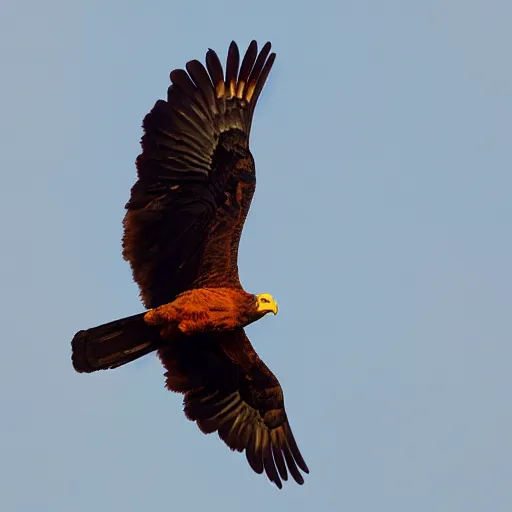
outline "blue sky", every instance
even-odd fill
[[[213,510],[254,512],[262,509],[421,512],[503,512],[512,510],[512,404],[510,399],[512,347],[511,137],[512,101],[510,5],[503,2],[442,1],[420,2],[335,1],[297,2],[145,2],[4,1],[0,23],[2,74],[0,149],[2,184],[0,188],[2,352],[0,360],[0,506],[4,511],[67,511]],[[290,483],[280,492],[250,470],[243,456],[231,453],[215,436],[204,437],[181,413],[181,396],[165,392],[162,367],[153,355],[119,370],[93,375],[75,375],[70,362],[70,341],[75,331],[141,311],[138,293],[120,249],[122,210],[134,181],[142,118],[157,98],[165,98],[169,71],[213,48],[223,57],[232,38],[244,48],[252,38],[272,41],[278,59],[255,116],[251,146],[257,163],[258,187],[239,251],[242,282],[250,292],[271,292],[279,300],[280,315],[256,323],[247,330],[257,350],[282,383],[292,427],[311,471],[303,488]]]

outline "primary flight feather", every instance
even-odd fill
[[[157,349],[166,371],[166,385],[169,390],[184,393],[184,412],[206,434],[214,432],[233,450],[244,451],[253,471],[263,473],[280,488],[289,474],[301,485],[304,481],[301,472],[309,472],[292,433],[284,407],[283,392],[278,380],[258,356],[245,333],[244,327],[270,312],[277,314],[277,304],[271,295],[264,293],[256,295],[245,292],[239,281],[237,260],[240,237],[256,185],[254,160],[249,148],[249,137],[255,106],[275,59],[269,42],[258,52],[257,43],[252,40],[241,62],[238,47],[233,41],[229,47],[225,72],[216,53],[210,49],[206,55],[206,68],[197,60],[188,62],[185,69],[171,71],[167,100],[158,100],[143,122],[142,152],[137,159],[138,180],[133,187],[124,220],[123,255],[129,261],[144,304],[149,311],[77,333],[72,342],[72,361],[77,372],[89,372],[121,366]]]

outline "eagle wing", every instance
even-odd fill
[[[197,60],[188,62],[185,69],[171,71],[167,101],[158,100],[143,122],[142,152],[137,159],[138,179],[132,189],[124,221],[123,256],[130,262],[135,280],[139,285],[144,303],[149,309],[170,302],[185,289],[202,286],[240,286],[236,261],[239,239],[255,188],[254,162],[247,147],[255,105],[275,59],[269,42],[258,52],[256,41],[251,41],[239,68],[239,49],[233,41],[229,47],[225,75],[217,54],[212,49],[206,53],[206,68]]]
[[[283,392],[278,380],[258,356],[242,328],[218,334],[208,333],[194,336],[193,340],[184,337],[159,350],[159,356],[167,371],[166,376],[168,389],[184,393],[184,410],[187,417],[196,423],[204,434],[216,432],[230,449],[245,453],[252,470],[260,474],[264,471],[269,479],[281,489],[283,480],[288,480],[288,472],[298,484],[305,483],[301,472],[310,473],[295,440],[285,411]]]

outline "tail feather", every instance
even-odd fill
[[[115,368],[133,361],[163,346],[166,342],[160,337],[158,328],[147,325],[144,321],[145,312],[136,315],[114,321],[86,330],[82,330],[76,333],[72,341],[72,362],[76,371],[82,373],[90,373],[95,371]]]

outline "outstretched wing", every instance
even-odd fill
[[[244,452],[252,469],[260,475],[264,471],[269,479],[281,489],[283,480],[288,480],[288,473],[300,484],[305,482],[300,471],[309,472],[295,440],[284,407],[283,392],[278,380],[258,356],[242,328],[219,334],[203,334],[187,338],[182,338],[159,350],[159,355],[167,371],[166,376],[168,389],[185,394],[184,403],[185,413],[189,419],[196,422],[201,431],[207,434],[217,431],[220,438],[233,450]]]
[[[138,179],[132,189],[124,222],[123,255],[130,263],[144,303],[149,309],[170,302],[181,292],[190,288],[207,285],[240,286],[236,260],[239,239],[255,188],[254,163],[248,147],[248,142],[255,105],[275,59],[268,42],[258,54],[256,41],[252,41],[239,68],[239,50],[233,41],[229,47],[225,76],[218,56],[210,49],[206,55],[206,68],[197,60],[188,62],[185,69],[171,71],[167,101],[159,100],[143,121],[142,152],[137,159]]]

